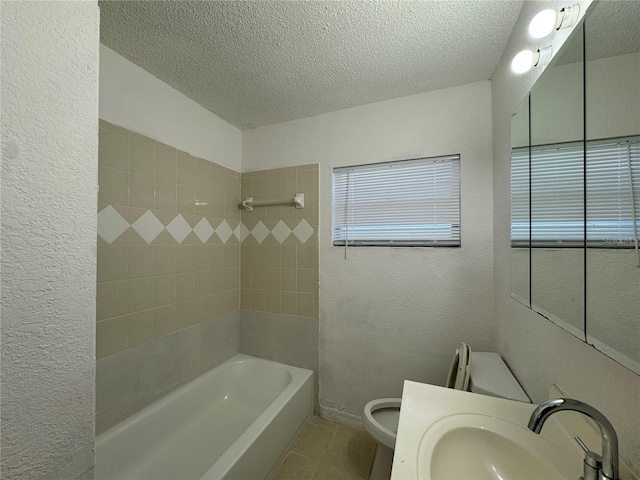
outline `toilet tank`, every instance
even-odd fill
[[[529,403],[531,402],[529,398],[497,352],[473,352],[471,356],[469,388],[471,392]]]

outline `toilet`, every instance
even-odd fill
[[[493,352],[476,352],[472,355],[469,346],[463,342],[457,349],[451,365],[445,387],[468,391],[475,393],[530,403],[530,399],[526,394],[499,355]],[[369,401],[364,408],[363,420],[364,428],[378,443],[369,479],[374,480],[389,480],[391,472],[392,463],[400,412],[401,398],[383,398]]]

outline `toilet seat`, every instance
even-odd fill
[[[399,420],[401,402],[401,398],[384,398],[373,400],[367,403],[364,409],[363,423],[366,430],[372,436],[379,442],[392,449],[395,447],[396,433]]]
[[[397,434],[397,427],[399,420],[401,402],[401,398],[384,398],[373,400],[367,403],[364,409],[363,424],[367,432],[382,444],[392,449],[395,447],[395,442]],[[462,390],[467,390],[469,383],[471,352],[469,346],[463,341],[457,349],[449,371],[446,387]]]
[[[471,356],[471,352],[470,348],[466,343],[462,342],[456,350],[456,353],[450,367],[445,387],[467,391],[469,384]]]
[[[498,354],[490,352],[481,352],[476,354],[478,361],[474,363],[474,376],[472,392],[525,402],[530,402],[529,398],[519,385]],[[381,443],[393,449],[395,444],[401,404],[401,398],[384,398],[373,400],[367,403],[364,409],[363,424],[368,433]],[[446,387],[465,391],[469,391],[471,367],[471,348],[463,341],[458,348],[449,370]]]

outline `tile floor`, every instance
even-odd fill
[[[349,427],[314,416],[302,432],[278,469],[271,480],[364,480],[368,478],[376,447],[376,443],[365,431]]]

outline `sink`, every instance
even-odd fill
[[[405,381],[393,463],[392,480],[422,480],[471,479],[475,480],[556,479],[575,480],[581,475],[584,454],[572,437],[578,432],[584,440],[586,431],[571,428],[571,433],[562,426],[577,414],[580,422],[590,429],[577,412],[561,412],[549,419],[541,433],[537,435],[526,427],[536,405],[409,381]],[[586,441],[593,444],[593,440],[590,436]],[[592,433],[598,441],[599,435]]]
[[[525,428],[499,418],[478,414],[458,414],[445,417],[435,422],[425,432],[418,447],[417,470],[419,479],[450,479],[501,480],[514,478],[528,480],[571,478],[564,467],[568,460],[565,453],[559,450],[556,446]]]
[[[592,451],[598,452],[601,444],[600,433],[591,426],[579,412],[563,411],[550,416],[539,435],[530,431],[527,426],[536,405],[405,380],[392,469],[391,480],[463,480],[468,479],[516,480],[524,479],[549,480],[556,479],[575,480],[583,474],[584,453],[573,437],[578,434]],[[640,480],[633,467],[621,462],[621,479]]]

